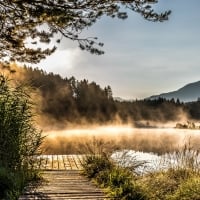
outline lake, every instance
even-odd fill
[[[146,128],[135,128],[129,125],[118,126],[114,125],[110,126],[96,126],[76,128],[61,130],[57,130],[47,131],[43,133],[46,137],[44,144],[44,146],[49,154],[67,154],[80,153],[80,152],[84,146],[94,146],[91,148],[100,148],[100,145],[103,150],[114,151],[124,149],[146,152],[151,152],[159,154],[159,155],[164,154],[167,152],[171,152],[178,148],[182,148],[185,144],[191,146],[196,149],[200,147],[200,130],[177,129],[170,127]]]

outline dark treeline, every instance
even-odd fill
[[[42,117],[48,117],[48,121],[52,123],[52,119],[56,123],[68,122],[74,124],[95,123],[99,124],[117,122],[125,123],[130,122],[137,125],[137,121],[152,121],[159,122],[176,121],[180,120],[184,117],[188,119],[200,119],[200,103],[199,101],[186,104],[174,99],[168,100],[160,98],[153,100],[144,99],[146,100],[122,101],[118,101],[113,98],[111,86],[107,86],[104,88],[100,87],[97,83],[86,80],[78,80],[74,77],[67,78],[63,78],[59,75],[51,73],[47,73],[44,71],[37,68],[24,67],[23,72],[23,81],[31,85],[38,92],[34,100],[39,104],[40,112]]]
[[[103,123],[109,121],[113,119],[117,112],[117,108],[112,96],[112,91],[110,86],[102,88],[94,82],[89,82],[85,79],[80,81],[76,80],[74,77],[66,78],[62,78],[61,76],[50,73],[48,74],[42,70],[30,68],[25,68],[25,82],[29,82],[29,84],[40,92],[42,98],[41,103],[41,108],[42,114],[54,119],[59,122],[66,121],[73,123],[90,122],[94,123],[95,122]]]

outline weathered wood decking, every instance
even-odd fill
[[[38,161],[36,167],[35,165],[36,170],[38,168],[42,170],[81,170],[82,168],[82,164],[84,156],[82,155],[43,155],[39,157],[38,156]]]
[[[37,185],[33,185],[26,188],[23,194],[19,199],[20,200],[65,200],[76,200],[80,199],[95,200],[100,200],[107,199],[104,193],[86,178],[80,174],[81,168],[82,156],[76,155],[67,155],[51,156],[47,156],[39,157],[39,161],[37,167],[42,169],[42,174],[44,181]]]

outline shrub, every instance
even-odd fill
[[[109,177],[109,182],[108,187],[110,191],[109,197],[110,196],[115,199],[134,200],[146,200],[147,198],[146,194],[142,187],[139,185],[137,183],[134,177],[133,178],[133,173],[127,169],[115,166],[110,172]]]
[[[110,161],[108,157],[104,155],[100,155],[96,156],[94,155],[90,155],[92,156],[87,156],[83,165],[85,175],[87,175],[87,177],[95,179],[98,185],[108,189],[106,190],[108,194],[108,195],[111,199],[132,200],[146,200],[147,198],[146,194],[142,187],[139,185],[137,183],[134,179],[134,175],[133,174],[129,169],[120,167],[121,166],[117,166]]]
[[[112,164],[109,160],[106,155],[89,155],[87,156],[86,156],[83,164],[84,172],[87,176],[89,178],[94,178],[98,175],[97,174],[105,170],[109,170],[112,166]]]
[[[22,171],[11,171],[3,167],[0,167],[0,191],[1,191],[0,195],[0,199],[4,199],[2,198],[9,199],[13,199],[11,200],[17,199],[20,193],[24,186],[28,181],[33,179],[33,173],[32,173],[28,175],[28,172]]]
[[[13,180],[12,179],[10,175],[6,169],[7,168],[0,167],[0,199],[1,199],[6,196],[7,191],[11,190],[14,186]]]
[[[29,99],[31,98],[27,93],[22,86],[12,88],[9,84],[8,80],[4,76],[0,75],[0,165],[14,170],[19,169],[25,167],[32,162],[33,157],[38,153],[39,148],[42,141],[41,132],[36,129],[33,125],[33,116],[31,112],[32,108],[32,104]]]
[[[1,196],[6,195],[6,199],[17,199],[19,192],[27,182],[35,176],[35,171],[32,169],[36,155],[40,154],[40,146],[43,139],[41,135],[41,132],[36,129],[33,124],[32,105],[30,98],[27,91],[22,86],[12,87],[7,79],[2,75],[0,75],[0,184]]]

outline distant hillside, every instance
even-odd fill
[[[159,97],[167,99],[172,99],[173,97],[176,101],[178,99],[182,102],[190,102],[197,101],[198,98],[200,98],[200,81],[199,81],[192,83],[188,84],[181,88],[175,91],[166,93],[163,93],[159,95],[155,95],[148,98],[148,99],[155,100],[153,99],[158,99]]]
[[[59,74],[48,73],[38,68],[25,67],[20,67],[14,64],[12,65],[8,65],[0,64],[0,73],[7,75],[12,82],[17,84],[21,82],[23,85],[32,86],[28,88],[34,104],[37,124],[44,128],[50,129],[55,128],[61,129],[67,126],[71,126],[93,124],[110,124],[114,123],[121,124],[132,124],[137,127],[152,127],[156,122],[162,123],[170,121],[177,122],[182,121],[183,115],[190,120],[200,120],[200,101],[187,104],[169,100],[157,98],[160,96],[151,97],[153,100],[148,99],[144,100],[127,100],[120,98],[113,98],[112,90],[110,86],[107,86],[103,88],[95,82],[90,82],[86,79],[78,80],[74,77],[68,77],[62,78]],[[166,98],[180,98],[181,101],[192,100],[196,101],[200,95],[196,95],[193,99],[189,99],[188,97],[193,95],[187,95],[186,99],[177,96],[173,95]],[[191,86],[189,85],[177,91],[177,92],[181,93],[182,90],[187,90],[187,88]],[[200,82],[198,82],[198,86],[191,88],[200,88]]]

